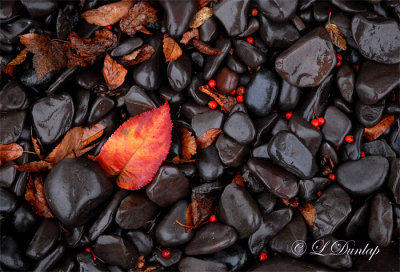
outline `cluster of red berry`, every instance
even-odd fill
[[[244,86],[240,86],[235,90],[234,90],[230,93],[232,96],[237,95],[236,98],[239,103],[243,103],[244,99],[245,88]],[[214,109],[217,108],[218,105],[216,101],[213,100],[208,102],[208,105],[210,109]],[[209,79],[208,86],[211,88],[215,88],[216,86],[216,81],[212,79],[210,81]]]

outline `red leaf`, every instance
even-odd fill
[[[26,190],[25,197],[26,201],[31,205],[36,214],[42,217],[49,218],[54,218],[54,217],[49,208],[44,194],[44,190],[42,177],[41,175],[37,176],[30,175]]]
[[[132,7],[129,11],[127,15],[121,19],[120,24],[121,31],[129,35],[134,35],[136,32],[141,30],[146,24],[151,23],[157,21],[157,15],[156,17],[157,10],[152,7],[148,2],[139,2]]]
[[[114,60],[107,54],[105,58],[103,68],[102,70],[103,76],[108,87],[112,90],[113,90],[119,87],[124,83],[126,74],[127,74],[127,70],[123,66],[119,64]]]
[[[162,106],[131,118],[122,124],[108,140],[103,146],[97,159],[100,166],[110,175],[117,176],[117,185],[123,189],[136,190],[141,188],[148,184],[154,177],[162,163],[165,160],[170,148],[172,131],[172,125],[169,106],[167,102]]]
[[[15,143],[14,143],[6,145],[0,144],[0,165],[5,162],[17,159],[19,157],[23,154],[23,148],[19,145]]]
[[[28,50],[24,49],[16,56],[17,57],[10,62],[3,68],[3,72],[13,77],[14,77],[14,71],[17,66],[26,60],[28,52]]]
[[[126,15],[129,10],[134,4],[135,0],[124,0],[122,1],[104,5],[98,8],[93,10],[89,10],[85,12],[81,15],[88,23],[100,26],[106,26],[111,25],[117,22]]]

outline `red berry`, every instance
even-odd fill
[[[321,191],[318,191],[317,194],[318,197],[321,197],[322,193]]]
[[[318,126],[319,127],[315,127],[319,130],[322,129]]]
[[[110,25],[106,26],[108,28],[106,29],[112,30],[112,26]]]
[[[245,91],[245,87],[243,86],[239,86],[236,91],[238,95],[244,95]]]
[[[333,181],[335,180],[335,176],[332,172],[330,175],[329,173],[328,180],[329,178],[332,182]]]
[[[210,109],[215,109],[217,106],[217,102],[213,100],[211,101],[210,102],[209,100],[208,105]]]
[[[294,200],[291,204],[292,207],[297,208],[299,206],[299,202],[295,200],[295,202]]]
[[[92,252],[91,251],[91,248],[87,247],[86,249],[85,247],[85,252],[88,253]]]
[[[361,158],[364,158],[365,156],[365,152],[363,150],[361,153]]]
[[[353,68],[356,70],[354,71],[358,71],[360,66],[358,65],[354,65]]]
[[[259,261],[265,261],[267,258],[268,257],[266,253],[262,252],[259,257]]]
[[[312,118],[311,123],[314,127],[318,127],[319,126],[319,122],[318,119],[313,119]]]
[[[325,123],[325,119],[322,117],[320,117],[316,120],[318,120],[319,125],[323,125]]]
[[[352,135],[348,135],[345,137],[345,141],[348,143],[353,143],[354,141],[354,137]]]
[[[258,10],[255,8],[254,7],[251,11],[251,15],[255,17],[256,16],[258,15]]]
[[[249,44],[253,44],[254,42],[254,38],[252,37],[247,37],[246,40]]]
[[[291,120],[290,119],[293,115],[293,113],[291,112],[287,112],[285,116],[287,120]]]
[[[336,54],[337,59],[340,61],[342,60],[342,55],[338,54]]]
[[[233,90],[229,93],[233,96],[236,94],[236,90]]]
[[[237,100],[240,104],[241,103],[244,101],[243,95],[239,95],[237,96]]]
[[[270,110],[274,113],[278,112],[278,110],[274,109]]]
[[[167,259],[171,257],[172,255],[170,251],[166,249],[164,250],[162,250],[162,256],[163,258],[167,258]]]
[[[214,80],[209,80],[208,85],[210,88],[215,88],[216,86],[216,81]]]
[[[210,222],[212,223],[217,222],[217,218],[216,215],[211,215],[209,219],[209,223]]]
[[[339,61],[337,61],[336,66],[339,67],[343,64],[342,63],[339,59]]]

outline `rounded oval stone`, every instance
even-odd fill
[[[1,113],[0,114],[0,144],[6,145],[9,144],[16,142],[20,137],[22,133],[24,124],[25,122],[26,115],[25,111],[15,111],[17,112]]]
[[[249,153],[249,149],[247,145],[238,144],[237,142],[228,137],[223,134],[221,134],[218,138],[215,145],[222,163],[228,166],[235,167],[239,167],[243,162]]]
[[[275,22],[281,23],[287,21],[292,18],[295,14],[295,13],[297,6],[297,0],[288,1],[286,0],[256,0],[257,5],[260,10],[271,20]]]
[[[338,70],[336,80],[337,78],[337,84],[341,94],[343,98],[346,102],[351,103],[353,102],[353,97],[355,81],[355,75],[353,70],[349,64],[348,63],[344,63],[340,69]]]
[[[260,15],[260,21],[261,25],[260,30],[260,37],[268,47],[277,47],[286,48],[293,44],[297,40],[300,38],[300,34],[296,28],[290,23],[275,23],[269,20],[265,16]],[[286,2],[291,2],[290,0]]]
[[[389,245],[392,238],[393,226],[393,211],[391,203],[389,199],[386,195],[380,193],[375,196],[371,202],[370,216],[369,220],[368,229],[369,237],[374,243],[380,247],[386,247]]]
[[[219,202],[218,213],[218,217],[222,223],[229,225],[235,228],[239,234],[240,238],[244,238],[249,237],[252,233],[256,231],[261,223],[261,214],[258,207],[256,203],[246,189],[234,183],[230,183],[230,184],[226,186],[222,194]]]
[[[216,180],[222,176],[224,171],[224,166],[221,161],[219,157],[218,152],[214,144],[206,148],[198,150],[198,159],[196,162],[197,171],[199,175],[203,180],[208,181]]]
[[[256,48],[256,47],[249,43],[245,41],[241,40],[233,40],[233,44],[235,48],[235,52],[239,57],[246,65],[251,67],[253,68],[259,66],[265,62],[267,61],[266,56]]]
[[[220,21],[226,30],[227,34],[232,37],[236,36],[240,34],[246,30],[248,18],[247,13],[248,15],[248,10],[250,2],[249,0],[244,0],[240,1],[222,1],[217,4],[213,9],[214,16]]]
[[[256,131],[254,125],[252,121],[246,113],[240,112],[236,112],[229,116],[224,125],[223,129],[226,135],[230,137],[236,141],[241,144],[249,144],[254,140],[256,135]]]
[[[375,125],[381,120],[385,107],[385,100],[381,100],[375,104],[369,105],[364,104],[359,101],[358,100],[355,106],[355,114],[358,120],[362,125],[367,127],[371,127]]]
[[[218,223],[209,223],[197,230],[192,240],[186,245],[185,250],[185,254],[190,255],[201,255],[214,253],[224,249],[234,244],[238,237],[237,232],[232,227]]]
[[[227,267],[225,263],[211,261],[207,261],[196,258],[190,257],[185,257],[180,261],[179,266],[179,271],[182,272],[204,271],[211,271],[226,272],[228,271]]]
[[[29,104],[29,100],[28,99],[25,91],[23,87],[18,83],[14,81],[11,81],[3,87],[3,88],[0,92],[0,112],[5,112],[18,110],[26,108]]]
[[[330,73],[336,64],[336,57],[333,50],[334,50],[328,33],[323,27],[317,27],[317,28],[309,32],[290,47],[278,56],[275,62],[275,70],[281,75],[284,80],[293,85],[300,87],[314,87],[319,85]]]
[[[191,81],[192,71],[191,61],[189,57],[185,54],[182,54],[177,60],[169,62],[167,69],[167,74],[169,83],[172,89],[176,91],[181,91],[189,85]]]
[[[126,40],[120,43],[116,48],[111,51],[110,55],[113,57],[120,57],[128,54],[132,52],[143,44],[143,40],[139,37],[135,37]]]
[[[96,98],[96,99],[93,103],[91,110],[89,114],[88,121],[89,124],[93,124],[100,120],[103,117],[112,110],[115,104],[114,100],[106,96],[100,96]]]
[[[222,54],[213,56],[207,56],[206,63],[204,69],[204,75],[203,75],[205,80],[210,80],[214,75],[225,58],[228,54],[230,50],[232,45],[230,40],[222,38],[217,40],[214,45],[214,48],[216,48],[222,51]]]
[[[324,139],[331,143],[335,146],[340,146],[344,141],[345,136],[349,133],[352,127],[351,120],[342,112],[337,108],[333,106],[329,106],[326,111],[324,117],[325,119],[325,123],[322,128],[322,132]]]
[[[200,40],[206,43],[210,43],[214,41],[218,36],[218,26],[214,18],[212,17],[203,22],[205,23],[199,27],[199,36]]]
[[[379,156],[368,156],[356,161],[350,161],[340,164],[336,172],[336,179],[338,183],[351,193],[357,195],[367,195],[379,189],[383,184],[388,174],[389,170],[389,163],[387,159],[383,157]]]
[[[188,27],[190,22],[195,14],[196,10],[196,2],[193,0],[178,0],[180,1],[172,0],[165,0],[160,2],[160,4],[164,10],[166,14],[166,24],[167,30],[170,36],[174,38],[178,38],[184,34]]]
[[[217,89],[220,93],[224,94],[228,94],[237,87],[239,81],[239,77],[240,76],[226,67],[222,67],[224,68],[220,69],[216,76]]]
[[[136,231],[130,231],[126,233],[126,237],[130,240],[137,250],[138,250],[139,254],[143,255],[146,257],[152,253],[154,249],[154,244],[153,239],[151,234],[147,234],[143,231],[138,230]]]
[[[112,193],[112,185],[105,173],[95,162],[80,157],[75,159],[65,159],[55,165],[46,178],[44,185],[45,196],[49,206],[57,219],[63,224],[70,227],[75,227],[85,224],[91,217],[96,208],[106,200]]]
[[[39,260],[45,257],[54,246],[58,240],[60,235],[60,229],[59,225],[52,220],[48,219],[44,219],[34,235],[26,251],[27,256],[36,260]]]

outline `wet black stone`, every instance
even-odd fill
[[[89,113],[90,92],[91,91],[81,88],[78,89],[78,90],[73,93],[73,97],[75,108],[74,125],[78,126],[83,124],[87,120]]]
[[[259,66],[267,61],[266,56],[261,52],[254,46],[246,41],[240,40],[233,40],[233,44],[235,48],[235,52],[241,60],[242,61],[248,66],[253,68]]]
[[[248,260],[247,252],[243,248],[236,244],[234,244],[234,245],[228,248],[222,250],[211,255],[207,256],[202,259],[206,260],[224,263],[227,265],[229,271],[241,271],[247,262]]]
[[[135,85],[130,88],[130,89],[128,93],[124,96],[125,105],[131,117],[133,117],[142,113],[146,111],[148,111],[156,107],[156,105],[153,100],[149,97],[143,89],[136,85]]]
[[[182,272],[190,272],[198,270],[199,271],[210,271],[228,272],[226,264],[219,262],[201,260],[201,259],[190,257],[185,257],[180,261],[179,266],[179,271]]]
[[[283,80],[278,99],[278,105],[279,109],[285,112],[293,110],[297,105],[300,98],[301,93],[299,88],[290,84]]]
[[[391,165],[390,175],[388,181],[388,187],[392,194],[397,204],[399,204],[400,202],[400,159],[397,159],[393,161]]]
[[[67,243],[65,244],[69,247],[75,247],[84,246],[84,244],[89,244],[90,241],[87,238],[87,236],[84,236],[85,228],[84,224],[83,226],[82,224],[81,226],[74,228],[68,232],[62,232],[62,239]]]
[[[216,87],[219,93],[225,94],[227,95],[237,87],[239,80],[239,75],[228,68],[226,67],[222,67],[218,72],[216,76]]]
[[[380,156],[386,157],[389,161],[390,161],[396,158],[396,154],[392,149],[387,143],[385,140],[377,140],[370,142],[362,143],[361,148],[365,153],[365,155]]]
[[[16,176],[16,172],[17,172],[16,168],[15,168],[13,163],[9,162],[0,167],[0,187],[10,188],[13,183]]]
[[[321,146],[320,151],[322,156],[323,155],[327,156],[332,160],[335,165],[339,163],[339,159],[336,151],[334,147],[328,143],[326,142],[324,142]]]
[[[178,38],[184,34],[188,28],[190,22],[195,14],[197,5],[196,6],[196,1],[192,0],[182,0],[178,2],[175,0],[165,0],[160,2],[160,4],[164,10],[166,14],[166,24],[167,30],[170,36],[174,38]]]
[[[31,16],[31,18],[35,18],[45,16],[53,12],[58,7],[58,3],[56,1],[50,0],[38,0],[33,2],[28,0],[21,0],[21,2],[28,11]]]
[[[317,152],[319,148],[322,141],[322,136],[321,132],[304,119],[301,117],[297,115],[293,115],[290,119],[288,124],[289,130],[295,134],[308,148],[314,156]]]
[[[131,53],[136,49],[137,49],[143,44],[143,40],[139,37],[135,37],[126,40],[120,43],[116,48],[111,51],[110,55],[113,57],[120,57]]]
[[[74,66],[67,69],[59,75],[55,81],[50,85],[46,91],[45,91],[48,96],[52,95],[64,87],[71,78],[79,71],[80,71],[80,67],[78,66]]]
[[[355,237],[360,236],[360,233],[363,234],[363,229],[367,227],[367,223],[369,212],[369,202],[365,202],[362,206],[358,208],[350,218],[350,219],[345,228],[345,234],[347,238],[352,239]]]
[[[246,28],[244,32],[243,32],[236,37],[240,38],[244,38],[250,36],[259,30],[260,26],[259,22],[256,17],[251,17]]]
[[[105,265],[100,261],[96,259],[95,261],[92,255],[93,254],[81,252],[76,255],[76,259],[79,266],[79,270],[82,272],[92,272],[90,271],[99,272],[107,272],[109,271]]]
[[[198,157],[196,163],[197,171],[200,177],[201,178],[207,181],[217,180],[220,176],[221,177],[224,171],[224,167],[219,157],[218,152],[214,144],[208,147],[197,151]]]
[[[240,238],[244,238],[249,237],[252,233],[256,231],[260,225],[262,220],[260,211],[256,203],[248,192],[242,187],[234,183],[232,183],[226,186],[222,194],[219,202],[218,213],[218,217],[222,223],[229,225],[233,227],[238,231]]]
[[[375,104],[369,105],[364,104],[358,101],[357,102],[355,106],[355,113],[358,120],[362,125],[367,127],[371,127],[375,125],[381,120],[385,106],[385,100],[381,100]]]
[[[119,124],[118,119],[118,114],[116,110],[112,110],[111,112],[97,122],[97,123],[102,125],[105,126],[104,133],[106,135],[110,135],[117,129]]]
[[[3,22],[8,20],[12,18],[17,15],[20,10],[20,8],[19,1],[4,1],[4,3],[2,3],[2,6],[0,12],[0,21]]]
[[[195,115],[205,113],[203,112],[207,112],[210,110],[208,106],[206,106],[200,105],[193,101],[194,100],[189,100],[183,104],[181,108],[181,112],[184,117],[189,120],[192,120]]]
[[[177,60],[169,62],[167,69],[167,74],[169,83],[172,89],[176,91],[181,91],[189,85],[191,80],[192,72],[191,61],[189,57],[185,54],[182,54]]]
[[[18,201],[17,197],[12,193],[2,188],[0,188],[0,212],[3,213],[11,213],[17,209]]]
[[[202,68],[204,67],[205,59],[204,54],[203,56],[200,52],[194,51],[191,54],[191,58],[193,62],[198,68]]]
[[[190,182],[177,167],[173,166],[161,166],[157,173],[152,182],[147,185],[146,190],[147,195],[151,201],[162,207],[166,207],[172,205],[177,201],[184,198],[189,195],[190,189]]]
[[[123,199],[117,211],[115,218],[116,223],[123,229],[138,229],[144,227],[156,216],[158,208],[156,204],[149,200],[145,194],[141,192],[134,192]]]
[[[204,183],[200,185],[193,188],[192,191],[192,195],[195,194],[207,194],[215,192],[220,192],[224,189],[224,185],[220,182],[216,181],[218,182],[214,182]]]
[[[196,136],[199,137],[204,133],[209,130],[212,129],[222,129],[222,127],[224,120],[224,115],[221,111],[211,110],[207,110],[206,112],[197,114],[192,118],[191,124]]]
[[[326,244],[331,245],[328,247],[324,247],[316,251],[325,255],[318,255],[312,256],[312,260],[316,261],[316,262],[324,265],[334,269],[350,269],[352,266],[352,259],[351,255],[347,254],[329,254],[335,252],[339,252],[344,246],[346,242],[342,240],[340,241],[334,237],[330,235],[328,235],[319,240],[315,245],[315,249],[322,246]]]
[[[368,5],[364,2],[359,2],[340,0],[331,0],[331,3],[342,10],[349,13],[360,13],[368,11]]]
[[[193,77],[189,86],[187,89],[189,94],[194,100],[198,105],[207,105],[207,104],[209,100],[209,96],[200,91],[199,88],[203,83],[199,78],[199,76],[193,76]]]
[[[277,114],[278,113],[272,113],[265,117],[255,119],[254,122],[257,131],[255,143],[254,141],[253,146],[258,146],[263,143],[265,142],[269,135],[279,118]]]
[[[28,107],[29,105],[29,100],[23,87],[18,83],[14,81],[10,82],[4,86],[0,92],[0,112],[5,112],[18,110],[22,110]]]
[[[335,106],[336,107],[347,115],[351,115],[353,112],[353,110],[352,105],[350,105],[342,99],[337,97],[336,96],[333,100],[333,106]]]
[[[262,262],[251,267],[248,271],[251,272],[277,271],[276,272],[285,270],[286,271],[297,271],[301,272],[314,271],[318,271],[325,272],[330,270],[323,266],[303,260],[299,260],[282,255],[274,256],[272,258],[268,258],[267,262]]]
[[[217,252],[233,245],[236,241],[238,237],[237,232],[232,227],[218,223],[210,223],[198,229],[197,229],[196,233],[189,243],[185,246],[185,254],[190,255],[198,255],[211,254]]]
[[[161,251],[157,249],[149,260],[150,261],[155,261],[162,265],[164,267],[169,267],[173,265],[178,263],[181,260],[183,253],[180,249],[172,249],[170,250],[171,254],[171,257],[167,258],[164,258],[162,255],[162,251]]]
[[[75,108],[71,96],[66,93],[40,99],[34,103],[31,110],[33,127],[42,144],[47,145],[55,143],[58,140],[70,129],[74,116],[74,112]]]
[[[354,48],[358,48],[353,38],[351,27],[351,23],[353,16],[350,14],[342,12],[337,12],[339,13],[332,13],[331,22],[333,24],[337,25],[340,30],[341,30],[344,37],[345,38],[348,45]]]
[[[367,195],[373,192],[378,190],[383,184],[388,174],[389,170],[389,164],[387,159],[383,157],[379,156],[368,156],[356,161],[351,161],[340,164],[336,171],[336,179],[338,183],[351,193],[357,195]]]
[[[22,255],[19,248],[20,247],[17,242],[14,238],[10,236],[3,235],[1,236],[0,249],[0,263],[5,266],[11,269],[19,270],[26,269],[27,267],[27,263],[23,260]]]
[[[185,216],[188,205],[187,201],[183,200],[177,202],[161,220],[158,224],[155,231],[155,236],[158,242],[163,246],[169,247],[170,246],[175,246],[184,244],[191,240],[195,232],[195,231],[186,232],[186,228],[180,225],[175,221],[177,220],[180,222],[185,222]]]
[[[230,70],[231,70],[239,74],[241,74],[247,71],[247,68],[245,64],[234,55],[228,55],[227,60],[226,58],[226,63]]]
[[[398,53],[400,49],[400,30],[397,23],[394,19],[382,17],[372,13],[367,13],[363,14],[357,14],[352,18],[351,27],[354,41],[355,41],[361,54],[368,59],[376,61],[381,63],[392,64],[400,62],[400,56]]]
[[[281,23],[287,21],[292,18],[295,14],[295,13],[297,6],[297,1],[275,0],[257,0],[256,2],[259,9],[271,20],[275,22]]]
[[[7,23],[3,25],[0,31],[0,42],[6,44],[13,44],[18,38],[18,36],[25,33],[34,26],[36,22],[32,20],[25,18],[20,18],[8,23]]]
[[[46,178],[44,185],[46,199],[50,208],[57,219],[66,226],[75,227],[85,224],[89,219],[94,210],[110,196],[112,192],[112,185],[105,173],[97,164],[92,161],[82,158],[75,159],[65,159],[55,165]],[[81,186],[83,182],[85,186]]]
[[[227,118],[223,129],[226,135],[230,137],[236,141],[241,144],[249,144],[254,140],[256,135],[256,131],[254,125],[252,121],[246,113],[240,112],[235,112]]]
[[[218,30],[218,26],[216,20],[212,17],[208,19],[207,19],[204,24],[199,27],[199,36],[200,40],[206,43],[210,43],[214,41],[215,41],[218,36],[219,31]]]
[[[353,102],[353,98],[355,81],[355,74],[352,68],[348,63],[344,63],[340,68],[337,73],[337,74],[336,78],[338,87],[342,96],[346,102],[351,103]]]
[[[222,163],[226,165],[226,166],[237,167],[241,165],[249,154],[249,149],[247,145],[243,145],[238,143],[225,135],[226,134],[221,134],[218,138],[215,146],[218,152],[219,158],[221,159]]]
[[[248,110],[252,113],[258,116],[267,116],[270,112],[274,104],[279,93],[280,84],[278,79],[276,75],[271,71],[266,69],[262,69],[255,74],[255,76],[249,84],[246,89],[244,100]]]
[[[138,251],[140,255],[144,255],[144,257],[146,257],[152,253],[154,249],[154,244],[152,236],[142,231],[138,230],[136,231],[130,231],[126,233],[127,240],[128,239],[129,239]]]
[[[335,146],[340,146],[344,141],[345,136],[351,131],[352,124],[348,117],[338,109],[333,106],[327,108],[324,116],[325,120],[325,124],[323,126],[321,130],[325,140],[326,140]]]
[[[336,231],[339,227],[347,218],[351,211],[351,200],[348,194],[339,186],[335,184],[326,189],[320,198],[313,204],[315,208],[316,212],[315,221],[314,225],[310,226],[309,229],[313,238],[315,239],[319,239]]]
[[[379,193],[372,199],[371,204],[370,215],[368,227],[369,238],[377,245],[380,247],[384,247],[389,246],[392,237],[393,227],[393,212],[391,203],[388,197],[382,193]]]
[[[98,96],[91,106],[91,109],[89,114],[88,121],[89,124],[93,124],[100,120],[102,118],[114,108],[115,102],[114,100],[106,96]]]
[[[97,256],[105,262],[110,265],[116,265],[121,267],[127,269],[134,267],[137,261],[138,256],[138,252],[130,242],[116,235],[102,235],[97,238],[94,250],[95,255]]]
[[[207,56],[206,63],[204,69],[204,75],[203,75],[205,80],[210,80],[214,75],[225,58],[228,54],[230,50],[232,45],[230,40],[222,38],[223,39],[218,39],[215,43],[213,47],[218,49],[222,51],[222,54],[214,56]]]
[[[247,17],[249,6],[250,0],[238,1],[226,1],[226,0],[218,3],[213,9],[214,16],[221,22],[225,29],[228,35],[232,37],[236,36],[244,32],[247,26]]]
[[[317,199],[317,194],[322,191],[330,184],[330,180],[324,177],[315,177],[309,180],[300,180],[298,184],[299,188],[298,197],[308,202],[311,202]]]
[[[34,226],[37,222],[37,218],[35,214],[29,206],[25,203],[23,203],[14,213],[12,218],[11,221],[15,230],[18,232],[25,232]]]
[[[32,270],[35,272],[47,271],[53,267],[63,256],[66,250],[65,246],[62,244],[60,244],[49,254],[43,259],[37,263],[34,269]]]
[[[342,161],[351,160],[356,160],[360,159],[361,155],[361,145],[362,137],[364,132],[364,128],[362,126],[358,125],[352,130],[351,134],[354,138],[354,142],[352,143],[347,143],[344,147],[342,155]]]
[[[288,199],[292,198],[297,195],[298,190],[298,186],[296,178],[294,175],[279,167],[271,163],[267,160],[255,158],[250,158],[247,163],[247,166],[251,173],[253,175],[264,184],[265,187],[272,193],[281,198]]]
[[[26,114],[24,111],[16,111],[18,112],[0,113],[0,144],[7,145],[5,144],[10,144],[17,141],[19,138],[21,136],[25,120]]]
[[[77,84],[83,88],[89,90],[93,88],[96,84],[102,80],[101,74],[96,71],[93,69],[89,69],[82,72],[77,75],[76,80]]]
[[[26,250],[26,256],[38,260],[43,259],[56,244],[59,238],[60,234],[60,228],[57,223],[52,220],[48,219],[44,219],[34,235],[29,245]]]
[[[168,103],[173,105],[176,104],[183,104],[186,99],[186,93],[184,92],[178,92],[172,89],[168,86],[161,86],[158,92],[160,95],[168,101]]]
[[[275,47],[286,48],[293,44],[297,40],[300,38],[300,34],[296,28],[290,23],[276,23],[267,19],[264,15],[259,15],[261,27],[260,28],[260,37],[268,47]]]

